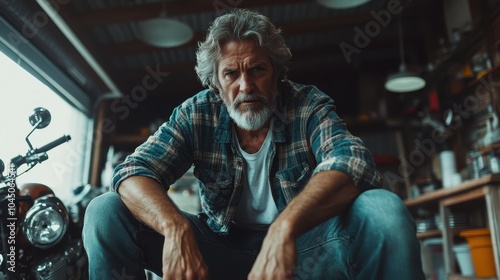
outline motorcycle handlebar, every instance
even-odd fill
[[[32,153],[36,154],[39,153],[43,153],[48,151],[52,149],[57,146],[69,141],[72,138],[68,135],[63,135],[63,136],[45,145],[40,148],[34,149]]]
[[[16,169],[23,164],[27,164],[31,166],[42,162],[48,159],[46,152],[72,139],[69,135],[63,135],[63,136],[45,145],[40,148],[34,149],[30,151],[24,156],[19,155],[11,159],[11,163]],[[0,182],[4,182],[6,178],[0,171]]]

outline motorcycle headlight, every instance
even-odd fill
[[[49,248],[57,244],[63,237],[67,231],[69,222],[67,210],[61,200],[52,195],[46,195],[35,200],[33,206],[29,209],[23,222],[22,229],[25,236],[30,244],[36,247],[43,249]]]

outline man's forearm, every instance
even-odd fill
[[[175,230],[187,230],[189,227],[188,223],[157,181],[146,177],[134,176],[126,179],[121,183],[118,191],[123,201],[127,207],[136,218],[156,231],[165,236]]]
[[[270,233],[275,233],[287,238],[295,239],[303,233],[324,221],[342,212],[349,205],[353,202],[356,197],[360,194],[360,190],[355,186],[350,178],[345,174],[339,171],[324,171],[313,176],[302,192],[294,199],[291,202],[272,224],[270,228]]]

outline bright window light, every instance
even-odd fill
[[[31,128],[28,118],[36,107],[43,107],[50,111],[52,118],[51,123],[45,128],[35,130],[29,139],[34,148],[38,148],[53,140],[65,134],[70,135],[72,139],[48,152],[49,159],[35,167],[18,178],[18,187],[27,182],[41,183],[50,187],[63,202],[68,202],[72,197],[72,190],[78,185],[87,182],[87,174],[83,174],[87,156],[87,151],[91,145],[92,134],[88,131],[90,119],[70,105],[44,84],[34,77],[0,51],[0,125],[1,131],[0,158],[7,165],[3,175],[7,175],[8,167],[11,158],[17,155],[25,155],[29,148],[25,139]],[[26,170],[26,166],[19,167],[19,173]]]

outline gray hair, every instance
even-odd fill
[[[217,76],[217,62],[219,58],[221,46],[226,42],[233,41],[239,41],[249,38],[253,38],[259,45],[267,50],[274,70],[275,79],[286,79],[288,68],[288,63],[291,57],[290,49],[286,46],[280,29],[276,28],[267,17],[251,10],[241,9],[233,9],[232,11],[215,19],[210,26],[205,41],[199,42],[196,54],[197,62],[195,69],[199,79],[203,86],[207,86],[217,92],[219,87]]]

